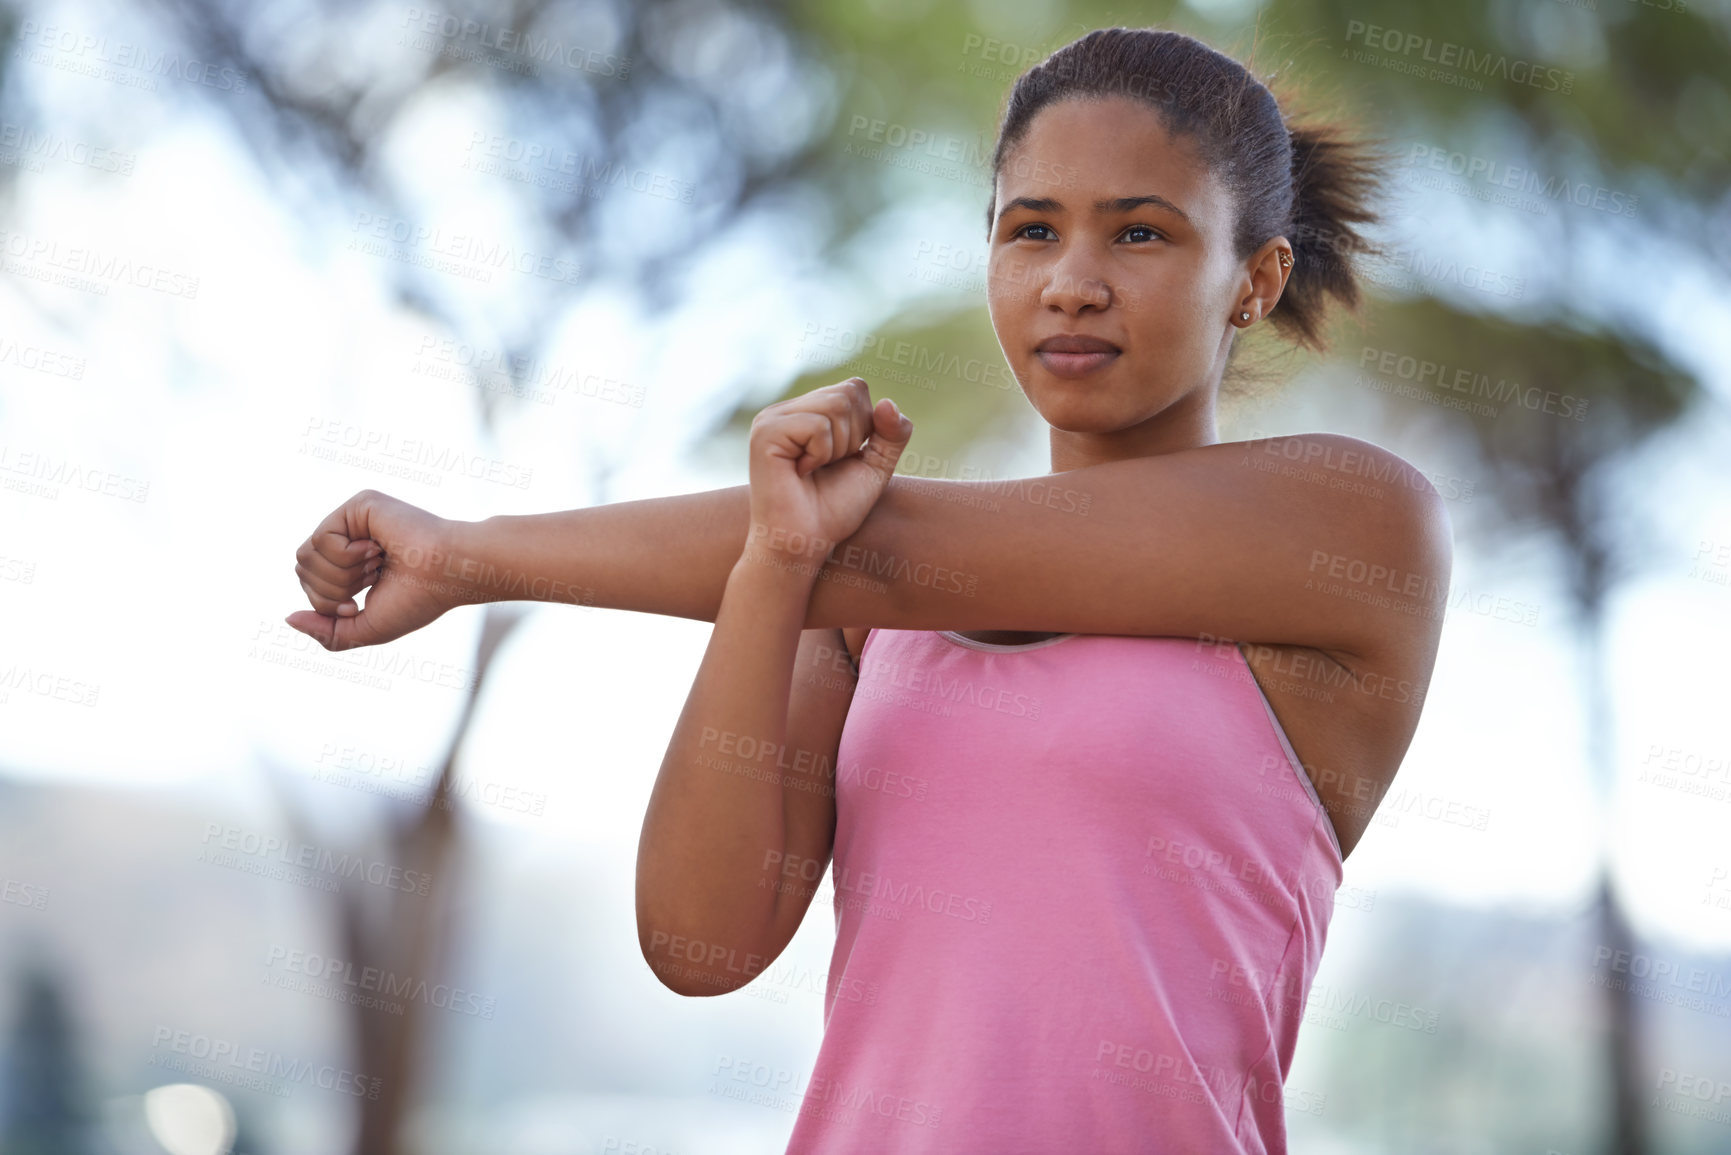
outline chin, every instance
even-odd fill
[[[1051,428],[1070,433],[1106,434],[1115,432],[1133,423],[1103,398],[1069,398],[1058,400],[1048,397],[1042,402],[1034,402],[1035,409]]]

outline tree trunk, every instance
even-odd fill
[[[1611,876],[1609,800],[1613,795],[1615,778],[1612,702],[1604,659],[1604,598],[1590,597],[1591,605],[1583,606],[1588,756],[1599,814],[1600,874],[1595,904],[1599,944],[1614,953],[1625,952],[1632,958],[1636,943]],[[1607,1057],[1611,1087],[1608,1155],[1648,1155],[1647,1114],[1642,1092],[1640,1021],[1634,993],[1628,981],[1618,982],[1614,971],[1604,985]]]

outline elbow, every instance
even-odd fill
[[[685,889],[658,886],[640,874],[637,889],[635,919],[640,953],[659,983],[673,993],[693,998],[728,994],[747,984],[772,958],[762,953],[769,932],[759,917],[773,917],[767,912],[727,912]],[[754,898],[761,893],[754,888],[748,891]]]
[[[640,953],[659,983],[669,991],[687,998],[710,997],[730,993],[744,984],[736,975],[718,973],[708,966],[690,961],[689,955],[696,952],[702,958],[702,947],[686,937],[649,926],[640,921],[638,925]]]

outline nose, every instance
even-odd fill
[[[1047,280],[1040,291],[1040,303],[1045,307],[1057,309],[1069,315],[1076,315],[1089,307],[1102,312],[1114,302],[1114,293],[1110,285],[1098,276],[1090,258],[1081,245],[1071,247],[1050,266]]]

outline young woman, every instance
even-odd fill
[[[1409,745],[1435,658],[1452,547],[1440,497],[1410,465],[1372,444],[1329,433],[1220,444],[1215,399],[1238,331],[1265,321],[1301,344],[1318,345],[1327,300],[1357,303],[1352,266],[1374,181],[1363,154],[1332,129],[1289,126],[1267,89],[1232,59],[1170,31],[1108,29],[1086,34],[1017,80],[993,160],[988,304],[1003,351],[1029,401],[1050,426],[1052,473],[1013,484],[925,481],[892,475],[912,426],[858,378],[767,407],[751,427],[749,486],[544,515],[452,523],[370,490],[344,503],[299,550],[297,569],[313,608],[287,620],[334,650],[389,641],[464,603],[515,598],[568,601],[714,621],[714,631],[654,787],[639,846],[637,901],[642,952],[665,986],[691,996],[736,990],[778,957],[833,865],[836,934],[821,1049],[793,1133],[790,1152],[1283,1151],[1283,1086],[1343,868]]]

